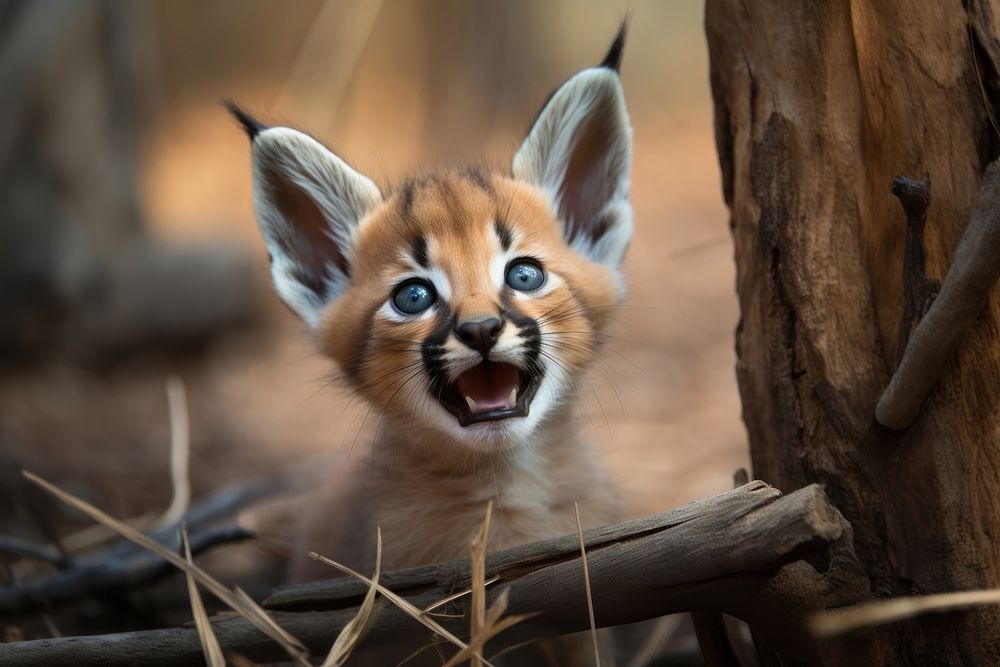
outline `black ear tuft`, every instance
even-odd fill
[[[251,141],[262,131],[268,128],[259,122],[251,116],[235,102],[227,100],[223,103],[226,108],[235,118],[241,125],[247,134]]]
[[[620,70],[620,63],[626,35],[627,35],[629,18],[623,19],[617,34],[605,57],[600,64],[600,67],[612,69],[618,73]]]

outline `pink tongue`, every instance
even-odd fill
[[[464,399],[465,396],[471,397],[477,404],[479,412],[507,407],[507,401],[512,389],[519,386],[519,373],[517,367],[510,364],[486,361],[460,374],[457,379],[457,386]]]

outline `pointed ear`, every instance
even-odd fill
[[[382,199],[381,193],[372,181],[357,172],[317,141],[305,134],[286,127],[264,127],[242,112],[233,111],[252,139],[253,184],[255,213],[271,260],[271,271],[276,290],[284,301],[312,328],[318,326],[323,308],[340,295],[348,283],[356,231],[360,222]]]
[[[529,182],[549,194],[557,208],[567,242],[577,251],[595,261],[615,267],[621,262],[632,235],[632,209],[628,197],[629,173],[632,145],[632,134],[617,68],[624,36],[621,32],[601,66],[584,70],[576,74],[558,89],[543,108],[513,161],[512,171],[515,178]]]

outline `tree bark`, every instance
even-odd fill
[[[997,103],[1000,92],[1000,12],[987,2],[946,3],[791,0],[752,3],[735,0],[708,0],[706,11],[716,135],[725,199],[731,211],[741,317],[737,333],[737,372],[755,477],[787,489],[818,481],[853,526],[856,549],[875,596],[882,597],[1000,586],[1000,459],[1000,294],[996,287],[912,424],[902,432],[880,428],[874,420],[875,405],[893,373],[912,323],[904,311],[922,314],[924,304],[903,304],[914,278],[942,280],[975,206],[983,172],[998,153]],[[883,664],[996,664],[1000,656],[1000,611],[987,608],[898,624],[877,631],[878,660]],[[922,274],[903,276],[908,217],[889,187],[899,175],[929,183],[930,203],[915,235],[924,255],[911,243],[906,270]]]

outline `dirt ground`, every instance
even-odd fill
[[[0,379],[0,433],[7,477],[20,466],[46,476],[122,517],[163,509],[169,501],[167,406],[164,387],[167,376],[178,375],[186,382],[191,414],[193,483],[196,496],[228,483],[321,458],[336,463],[366,446],[373,426],[365,407],[328,381],[336,369],[310,349],[301,326],[267,289],[264,257],[250,209],[247,145],[212,98],[169,105],[151,130],[145,162],[147,212],[160,234],[176,237],[224,236],[247,246],[259,259],[262,298],[266,300],[267,319],[257,328],[237,333],[186,359],[127,359],[111,370],[98,370],[62,363]],[[636,74],[637,85],[631,89],[626,66],[626,91],[632,108],[636,142],[632,192],[636,213],[636,234],[625,265],[631,289],[603,356],[590,375],[581,396],[583,416],[631,516],[647,514],[731,488],[733,471],[748,461],[734,369],[733,332],[738,320],[731,246],[712,136],[704,46],[696,15],[684,34],[689,62],[672,64],[670,72],[687,72],[670,106],[642,87],[658,84]],[[352,154],[362,153],[367,142],[383,154],[402,136],[384,130],[395,112],[384,110],[371,116],[347,142]],[[488,143],[488,153],[502,160],[517,143],[520,126],[501,126]],[[419,160],[419,154],[374,159],[391,178]],[[652,40],[654,29],[638,26],[631,54],[643,54],[642,39]],[[241,92],[252,101],[274,93],[248,84]],[[524,93],[526,109],[542,99]],[[364,94],[354,104],[364,109]]]

